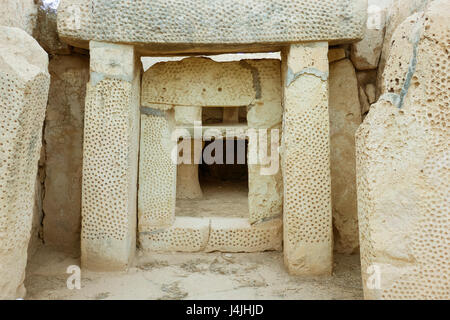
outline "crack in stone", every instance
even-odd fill
[[[406,76],[405,81],[401,90],[399,97],[399,101],[397,106],[400,110],[403,107],[404,99],[408,92],[409,88],[411,84],[411,80],[416,70],[417,62],[417,51],[420,38],[421,24],[419,21],[415,26],[416,28],[413,40],[413,51],[411,59]]]
[[[323,81],[327,81],[329,76],[329,72],[324,72],[319,70],[315,68],[308,67],[296,73],[293,73],[293,72],[289,67],[287,71],[286,82],[286,87],[289,87],[292,83],[293,82],[303,75],[307,74],[313,76],[318,77]]]

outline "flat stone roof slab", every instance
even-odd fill
[[[120,43],[135,44],[150,52],[170,52],[217,51],[237,51],[248,45],[256,50],[260,50],[264,47],[271,48],[281,44],[295,43],[309,41],[328,41],[333,44],[349,42],[361,39],[364,35],[368,0],[202,0],[62,0],[58,9],[58,31],[61,38],[72,45],[87,48],[89,40]]]

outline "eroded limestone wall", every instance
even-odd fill
[[[448,93],[450,88],[448,79],[449,49],[450,32],[448,26],[450,7],[449,1],[434,0],[424,12],[414,14],[401,23],[393,34],[390,51],[383,77],[383,92],[377,103],[373,105],[367,117],[357,132],[357,154],[358,208],[360,231],[362,272],[365,297],[371,299],[449,299],[450,295],[450,239],[448,234],[450,213],[448,205],[449,185],[448,131],[449,113]]]
[[[18,28],[0,27],[0,117],[2,121],[0,128],[0,265],[0,299],[13,299],[24,296],[25,292],[23,285],[24,275],[27,258],[27,250],[32,226],[36,179],[40,154],[42,131],[50,79],[48,72],[48,56],[35,40],[24,31]]]
[[[35,0],[2,0],[0,8],[0,25],[19,28],[25,30],[28,34],[32,35],[35,30],[37,23],[37,18],[38,6],[35,2]]]

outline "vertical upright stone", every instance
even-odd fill
[[[43,224],[43,234],[45,243],[59,249],[78,252],[80,248],[81,214],[82,165],[84,113],[86,90],[86,85],[89,80],[89,57],[81,55],[73,55],[69,56],[56,56],[50,60],[49,69],[51,76],[51,83],[47,108],[44,133],[45,147],[45,196],[43,200],[43,209],[45,213]]]
[[[176,188],[177,170],[176,159],[172,159],[172,153],[177,147],[175,139],[172,139],[172,134],[174,127],[174,110],[172,109],[166,111],[148,107],[141,107],[141,132],[140,147],[139,170],[139,196],[138,207],[139,233],[152,232],[154,229],[167,227],[171,226],[175,220]]]
[[[36,178],[42,140],[42,130],[50,80],[48,72],[48,56],[35,40],[24,31],[18,28],[0,27],[0,117],[1,121],[0,130],[0,299],[15,299],[25,296],[25,290],[23,283],[27,258],[27,251],[32,225]]]
[[[139,101],[141,68],[134,50],[133,46],[104,43],[90,41],[90,81],[87,86],[83,155],[82,224],[81,246],[83,267],[101,270],[116,270],[125,269],[133,258],[135,252],[136,232],[136,196],[139,132]]]
[[[292,45],[284,52],[283,61],[283,79],[284,127],[282,164],[284,184],[284,253],[285,263],[290,273],[298,275],[309,275],[330,274],[332,270],[332,222],[331,199],[328,94],[328,60],[327,56],[328,45],[325,41],[310,44]]]
[[[253,80],[255,92],[255,102],[248,108],[247,119],[249,130],[254,130],[258,133],[258,137],[253,138],[249,137],[249,153],[251,150],[262,151],[261,156],[256,155],[258,159],[255,163],[248,163],[249,189],[248,199],[249,203],[249,219],[252,224],[281,217],[282,213],[282,199],[283,187],[281,170],[280,169],[279,148],[281,136],[281,127],[283,111],[281,97],[281,68],[280,61],[275,59],[264,59],[260,60],[244,60],[240,65],[246,65],[248,69],[252,70]],[[267,152],[257,148],[258,144],[260,149],[266,141]],[[272,144],[272,136],[274,139],[275,144]]]
[[[201,140],[195,140],[191,135],[191,139],[186,137],[180,142],[185,152],[185,148],[191,153],[190,157],[186,157],[191,163],[179,163],[177,169],[177,184],[176,188],[177,192],[177,198],[182,199],[197,199],[202,198],[202,191],[200,185],[198,173],[199,166],[198,163],[199,159],[195,159],[196,156],[202,157],[201,156],[203,141]],[[182,126],[186,125],[191,127],[199,123],[201,124],[202,118],[202,107],[184,106],[177,106],[175,109],[175,121],[177,126]]]
[[[355,150],[355,133],[358,127],[361,123],[361,110],[359,100],[357,80],[354,67],[349,59],[343,59],[330,65],[329,91],[330,97],[329,109],[330,113],[331,171],[333,220],[336,231],[334,235],[335,249],[337,252],[350,254],[358,250],[359,244],[359,236],[357,214],[356,173]]]

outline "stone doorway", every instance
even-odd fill
[[[217,62],[204,58],[188,58],[178,62],[160,63],[147,70],[143,77],[142,94],[138,210],[138,240],[142,249],[148,251],[180,251],[189,252],[204,251],[249,252],[282,249],[282,180],[278,150],[282,117],[281,96],[281,65],[279,60],[270,59],[227,62]],[[277,166],[272,174],[262,174],[264,164],[259,163],[260,157],[248,164],[248,146],[252,144],[256,152],[260,143],[266,143]],[[173,151],[178,145],[178,156],[182,155],[184,162],[174,164]],[[275,140],[263,140],[263,134],[274,135]],[[195,163],[194,159],[199,159],[199,153],[203,163]],[[214,155],[214,159],[208,160],[205,156]],[[277,131],[276,137],[271,131]]]

